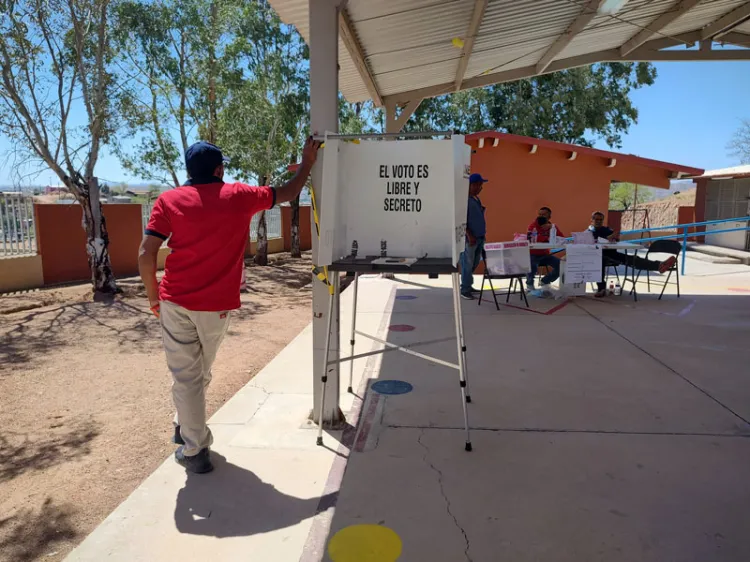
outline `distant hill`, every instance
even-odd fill
[[[670,183],[670,187],[668,190],[660,189],[650,189],[654,195],[654,200],[658,200],[666,198],[678,193],[682,193],[691,189],[694,189],[696,185],[692,180],[672,180]]]

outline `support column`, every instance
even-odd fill
[[[342,0],[309,0],[310,44],[310,83],[311,131],[321,134],[338,131],[338,51],[339,5]],[[313,275],[313,397],[313,421],[320,423],[317,418],[321,399],[321,378],[323,370],[329,298],[328,287]],[[339,405],[339,364],[329,367],[325,404],[322,423],[326,427],[336,426],[343,418]],[[318,160],[312,171],[312,181],[319,213],[325,213],[326,190],[322,182],[322,163],[325,157],[325,148],[319,152]],[[339,323],[339,304],[337,295],[334,305],[331,326],[330,351],[329,360],[339,359],[340,328]],[[313,263],[317,263],[318,239],[314,222],[311,217]]]

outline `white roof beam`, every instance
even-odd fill
[[[562,33],[542,56],[536,66],[536,72],[540,73],[544,72],[557,55],[561,53],[580,32],[584,30],[596,15],[604,0],[589,0],[578,15],[564,33]]]
[[[750,60],[750,49],[739,50],[692,50],[690,51],[684,50],[650,51],[642,55],[640,50],[620,59],[624,61],[636,62],[691,62],[714,61],[746,61]]]
[[[645,28],[640,31],[624,44],[620,49],[620,54],[624,57],[645,43],[664,28],[683,15],[699,3],[702,0],[680,0],[675,4],[674,8],[658,17]]]
[[[385,104],[386,112],[386,133],[397,133],[401,131],[406,123],[418,108],[421,104],[422,98],[418,98],[410,101],[403,107],[398,115],[396,116],[398,104],[389,100],[387,100]]]
[[[660,61],[677,61],[688,62],[695,61],[750,60],[750,50],[715,50],[709,51],[689,50],[655,51],[650,49],[652,43],[648,42],[637,50],[624,57],[619,54],[619,49],[610,49],[556,60],[547,67],[546,73],[602,62],[635,61],[639,62]],[[527,78],[538,75],[535,65],[510,70],[478,76],[464,80],[462,89],[468,89]],[[452,92],[455,83],[451,82],[391,95],[385,98],[388,103],[405,103],[411,100],[434,97]]]
[[[718,36],[728,31],[746,19],[750,17],[750,2],[746,2],[745,4],[734,10],[726,14],[718,20],[704,28],[701,32],[701,40],[710,39],[714,39]]]
[[[694,47],[697,42],[700,41],[700,31],[692,31],[669,37],[665,37],[651,40],[644,44],[635,51],[634,52],[648,49],[657,51],[663,49],[683,45],[687,47]]]
[[[376,106],[383,106],[383,101],[377,86],[375,80],[365,59],[364,52],[356,35],[350,18],[346,8],[341,8],[339,16],[339,30],[340,36],[352,59],[373,101]]]
[[[739,46],[750,48],[750,34],[748,34],[737,32],[728,32],[724,34],[717,40],[723,43],[727,43]]]
[[[461,87],[466,70],[471,56],[478,31],[484,16],[485,11],[488,4],[489,0],[475,0],[474,7],[469,27],[464,42],[455,78],[454,85],[455,91],[459,91]]]

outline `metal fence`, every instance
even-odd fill
[[[0,256],[4,257],[8,256],[35,255],[37,251],[37,244],[34,223],[33,200],[32,196],[18,192],[2,192],[0,196]]]
[[[266,212],[267,235],[268,239],[281,238],[282,234],[281,209],[277,205]],[[151,213],[152,203],[142,204],[142,215],[143,229],[145,230]],[[257,230],[259,218],[259,214],[255,214],[251,221],[250,234],[252,242],[257,240]]]
[[[627,231],[622,231],[620,235],[645,234],[649,235],[654,231],[669,231],[678,230],[678,234],[672,234],[661,236],[651,236],[647,238],[641,238],[633,241],[640,243],[651,242],[659,240],[680,239],[682,258],[680,275],[685,275],[686,253],[688,245],[688,239],[698,237],[731,232],[742,231],[750,231],[750,216],[682,224]],[[726,229],[718,229],[707,232],[696,232],[696,227],[703,227],[713,225],[739,222],[745,225]]]
[[[282,238],[281,211],[280,207],[276,206],[266,212],[267,239]],[[251,241],[257,241],[257,231],[260,214],[253,215],[251,222]]]

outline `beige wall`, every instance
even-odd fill
[[[42,259],[40,255],[24,256],[0,258],[0,293],[21,290],[38,288],[44,285],[42,265]]]
[[[45,285],[41,254],[32,256],[23,256],[0,258],[0,293],[39,288]],[[279,253],[284,251],[285,240],[281,238],[268,240],[268,250],[269,254]],[[157,260],[158,269],[163,270],[166,258],[170,251],[166,246],[160,249]],[[249,244],[246,256],[251,257],[256,251],[256,243]]]

